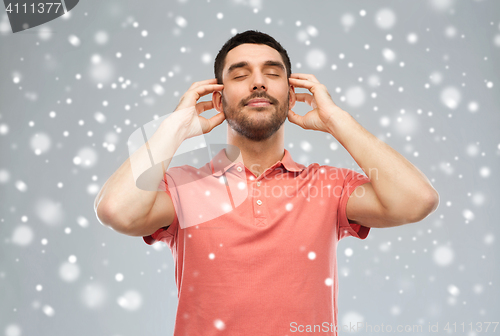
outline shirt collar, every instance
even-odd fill
[[[212,159],[211,164],[212,172],[214,176],[220,176],[228,170],[232,168],[238,166],[243,167],[241,152],[239,156],[234,162],[228,159],[227,155],[225,153],[225,149],[221,149]],[[284,149],[284,157],[273,166],[279,166],[281,163],[285,168],[287,170],[293,172],[302,172],[306,167],[303,165],[297,163],[292,159],[291,155],[288,150]]]

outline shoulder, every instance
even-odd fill
[[[369,179],[362,171],[358,172],[352,169],[348,168],[337,167],[328,165],[320,165],[316,163],[313,163],[303,170],[300,176],[301,178],[311,180],[323,182],[334,185],[350,185],[359,183],[363,183],[369,181]]]
[[[196,180],[207,176],[208,175],[212,175],[212,173],[209,162],[203,166],[199,168],[188,165],[177,166],[168,168],[165,174],[166,177],[171,179],[175,182],[181,182],[187,180]]]
[[[317,163],[313,163],[306,167],[303,172],[305,172],[309,175],[322,179],[330,180],[335,181],[340,180],[344,180],[350,173],[351,175],[351,170],[344,168],[340,168],[328,165],[321,165]]]

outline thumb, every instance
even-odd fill
[[[297,114],[291,110],[289,110],[288,114],[288,118],[290,121],[291,122],[303,128],[304,128],[304,126],[303,121],[304,117],[298,114]]]
[[[221,112],[219,112],[208,120],[209,124],[209,129],[207,132],[207,133],[213,130],[213,128],[214,128],[222,123],[225,119],[225,114]]]

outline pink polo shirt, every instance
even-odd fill
[[[339,240],[350,235],[365,240],[371,228],[348,222],[346,214],[346,205],[350,194],[360,185],[370,181],[368,177],[346,168],[338,168],[315,163],[306,167],[293,161],[289,152],[285,149],[283,158],[257,177],[240,162],[230,162],[223,149],[208,163],[199,169],[186,165],[169,169],[160,187],[171,196],[176,212],[176,217],[171,225],[143,238],[148,245],[161,240],[170,247],[175,263],[175,277],[178,293],[178,303],[174,336],[248,335],[271,336],[304,334],[337,335],[337,307],[338,285],[336,248]],[[204,176],[194,183],[187,176]],[[232,206],[220,206],[229,198]],[[225,199],[221,198],[220,190],[226,190]],[[245,198],[237,200],[243,194]]]

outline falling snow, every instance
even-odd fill
[[[94,199],[113,172],[127,160],[127,139],[137,128],[172,112],[191,83],[213,78],[213,63],[222,42],[249,27],[272,34],[288,51],[294,72],[313,74],[327,89],[335,104],[355,118],[364,128],[413,163],[440,193],[440,207],[423,221],[395,228],[372,228],[366,240],[344,239],[336,249],[339,284],[339,322],[344,325],[364,323],[421,324],[424,328],[439,321],[475,322],[495,320],[499,310],[491,298],[498,297],[498,256],[499,216],[496,210],[500,147],[499,91],[500,5],[495,1],[424,0],[418,6],[385,1],[367,6],[354,2],[309,5],[295,0],[286,6],[260,0],[231,0],[223,6],[212,0],[197,4],[188,0],[179,0],[140,9],[118,1],[98,13],[78,7],[60,18],[14,35],[6,12],[0,15],[0,43],[2,47],[0,106],[0,136],[2,147],[0,170],[1,207],[0,295],[2,303],[0,334],[8,336],[35,335],[39,330],[51,330],[51,335],[69,335],[77,324],[86,335],[132,336],[138,323],[161,327],[164,335],[172,331],[177,299],[174,264],[168,244],[144,245],[141,237],[124,236],[96,220]],[[378,153],[365,151],[347,129],[343,139],[321,132],[306,131],[286,121],[285,146],[298,163],[357,168],[378,159]],[[315,263],[330,255],[307,244],[297,247],[300,262]],[[203,258],[206,263],[222,262],[227,242],[217,241]],[[227,122],[205,135],[207,143],[225,143]],[[413,185],[385,162],[386,175],[379,171],[378,179],[402,179],[411,189]],[[230,327],[232,322],[210,314],[211,329],[219,332]],[[286,200],[276,211],[294,216],[300,208],[294,200]],[[292,109],[303,116],[312,107],[298,101]],[[326,271],[318,286],[333,286],[335,282]],[[227,214],[234,208],[231,202],[221,202],[218,209]],[[318,225],[312,221],[292,228],[299,235],[301,225]],[[346,148],[352,148],[358,155],[355,161]],[[208,190],[201,192],[208,199],[215,196]],[[248,184],[238,183],[237,190],[246,190]],[[306,93],[306,89],[295,87],[295,93]],[[183,276],[203,276],[197,272]],[[210,101],[211,94],[199,100]],[[465,335],[478,336],[473,330]]]

